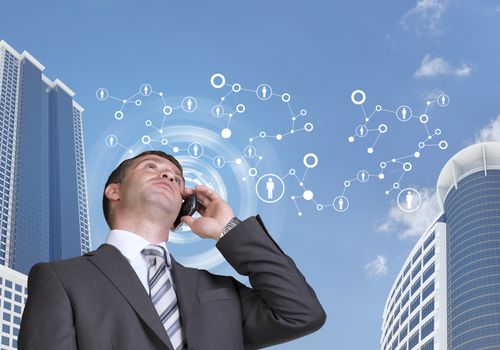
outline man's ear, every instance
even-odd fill
[[[107,199],[112,201],[121,199],[120,198],[120,194],[119,192],[120,184],[118,183],[112,183],[108,185],[105,190],[105,195]]]

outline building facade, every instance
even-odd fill
[[[406,260],[392,288],[384,309],[381,342],[383,350],[396,350],[419,349],[426,350],[437,349],[446,350],[447,346],[446,332],[447,324],[446,247],[446,226],[443,215],[442,214],[420,238]]]
[[[489,142],[470,146],[453,156],[442,169],[437,184],[437,196],[442,212],[429,229],[424,232],[410,253],[392,287],[384,309],[382,327],[381,350],[430,350],[434,349],[473,350],[500,349],[500,143]]]
[[[4,41],[0,41],[0,267],[0,280],[14,286],[14,290],[4,294],[7,290],[2,287],[0,311],[14,306],[8,296],[21,286],[25,294],[26,276],[32,266],[37,262],[58,260],[81,255],[91,249],[86,172],[82,124],[83,108],[73,99],[74,93],[60,80],[51,81],[43,73],[45,67],[26,51],[20,54]],[[15,348],[18,326],[15,322],[19,314],[8,316],[3,310],[3,315],[0,339],[0,349]],[[15,304],[16,312],[18,306],[23,308],[24,303]]]

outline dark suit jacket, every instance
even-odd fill
[[[320,328],[325,321],[326,316],[315,294],[291,259],[283,253],[269,235],[258,215],[241,222],[217,243],[217,248],[238,273],[248,276],[253,288],[249,288],[231,277],[212,274],[204,270],[187,268],[172,260],[172,272],[178,299],[183,328],[190,350],[223,350],[256,349],[287,341],[310,333]],[[18,341],[19,350],[37,349],[46,350],[94,350],[105,349],[134,350],[173,349],[169,339],[150,298],[128,261],[114,246],[103,244],[97,250],[76,258],[58,262],[36,264],[30,271],[28,282],[28,299],[23,315]]]

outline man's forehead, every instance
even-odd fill
[[[158,155],[150,154],[152,155],[146,155],[136,159],[135,162],[136,166],[145,161],[152,161],[156,163],[165,164],[169,165],[171,167],[180,173],[180,171],[178,167],[172,162],[166,158],[163,157]]]

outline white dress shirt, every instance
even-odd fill
[[[146,258],[140,253],[147,245],[152,244],[147,240],[137,234],[127,231],[114,229],[109,232],[106,243],[114,246],[124,255],[137,275],[149,295],[148,272],[148,266]],[[167,259],[166,263],[168,268],[166,272],[175,288],[170,270],[171,268],[171,260],[166,242],[162,242],[157,246],[162,246],[165,250]]]

